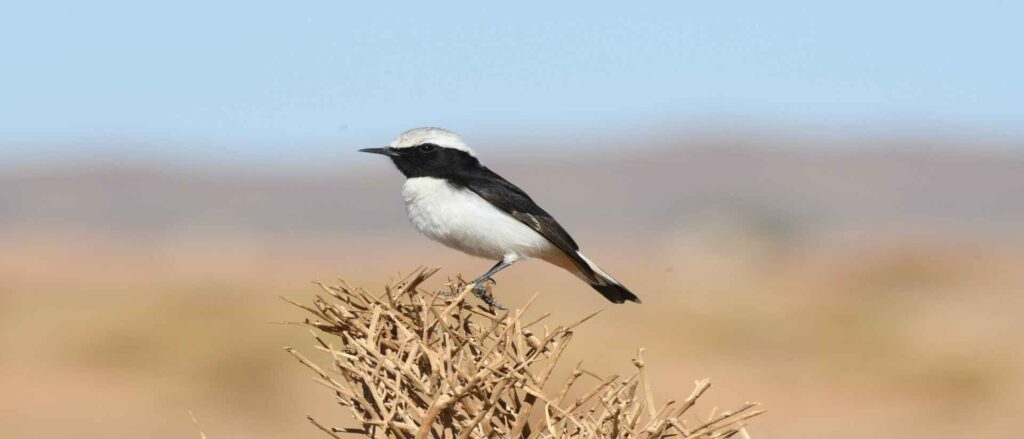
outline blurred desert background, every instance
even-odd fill
[[[685,398],[696,378],[712,378],[710,401],[724,408],[759,400],[768,411],[749,428],[754,438],[1015,437],[1024,402],[1024,159],[1024,65],[1014,56],[1019,7],[996,3],[961,6],[872,2],[851,7],[805,3],[726,5],[659,5],[633,9],[545,5],[543,15],[506,5],[464,9],[409,5],[402,13],[371,5],[293,7],[187,1],[175,6],[64,3],[59,12],[26,3],[5,16],[0,43],[12,65],[0,79],[0,438],[198,437],[189,409],[210,438],[320,437],[304,415],[328,421],[348,418],[281,346],[313,351],[303,327],[278,324],[305,316],[277,296],[306,301],[320,290],[310,282],[343,280],[373,290],[421,265],[443,267],[426,287],[442,289],[448,277],[479,275],[493,263],[458,254],[417,234],[406,220],[399,195],[402,178],[387,160],[356,153],[357,148],[384,145],[403,129],[434,124],[461,132],[490,167],[526,190],[573,234],[585,253],[643,298],[643,305],[613,306],[569,274],[537,261],[520,263],[498,275],[497,298],[513,308],[539,292],[535,313],[552,312],[551,325],[606,309],[579,331],[565,365],[581,360],[597,373],[628,372],[636,347],[644,347],[660,401]]]
[[[570,275],[539,262],[525,262],[501,274],[497,293],[511,307],[540,291],[537,309],[554,312],[553,321],[568,321],[600,308],[609,308],[582,331],[569,355],[607,373],[626,371],[634,348],[646,347],[663,396],[685,396],[694,378],[711,376],[718,386],[712,396],[726,406],[757,399],[770,410],[751,430],[762,437],[984,434],[991,437],[1013,428],[1016,412],[1024,408],[1024,343],[1020,339],[1024,278],[1024,155],[922,142],[900,146],[875,143],[823,152],[787,143],[755,145],[672,137],[620,151],[585,151],[553,158],[540,148],[489,155],[492,168],[521,184],[573,231],[587,252],[644,298],[642,306],[612,306]],[[397,192],[402,178],[382,159],[359,169],[288,174],[116,164],[9,171],[1,177],[3,330],[5,349],[1,364],[5,437],[147,435],[172,438],[194,435],[185,410],[196,411],[208,433],[226,437],[289,437],[315,434],[302,418],[309,412],[331,419],[330,398],[279,347],[310,345],[304,329],[270,323],[302,315],[276,296],[305,299],[318,291],[309,280],[343,278],[353,284],[379,289],[388,278],[422,264],[441,266],[443,276],[480,274],[491,262],[465,257],[424,239],[407,224]],[[442,289],[445,279],[437,276],[430,287]]]

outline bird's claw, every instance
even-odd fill
[[[485,284],[481,283],[475,283],[472,289],[473,294],[487,304],[493,307],[501,310],[505,310],[506,308],[496,301],[492,295],[488,294],[488,292]]]
[[[472,290],[473,295],[492,307],[502,310],[506,310],[507,309],[494,299],[492,295],[488,294],[486,284],[487,280],[496,284],[497,282],[492,279],[484,279],[486,280],[477,281],[468,285],[472,285]],[[452,298],[457,296],[460,294],[455,291],[438,291],[436,296],[446,298]]]

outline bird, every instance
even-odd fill
[[[629,301],[641,303],[637,296],[580,252],[580,246],[559,223],[524,191],[482,164],[475,153],[459,135],[446,129],[434,127],[421,127],[404,131],[386,147],[360,149],[361,152],[387,156],[406,178],[401,193],[409,220],[418,231],[437,242],[470,255],[497,261],[488,271],[471,282],[473,294],[495,308],[503,308],[487,292],[485,285],[496,274],[518,261],[535,258],[565,269],[587,283],[609,301],[619,304]]]

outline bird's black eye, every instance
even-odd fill
[[[435,151],[437,149],[437,145],[435,145],[430,143],[426,143],[418,146],[417,148],[419,152],[425,152],[423,153],[431,152]]]

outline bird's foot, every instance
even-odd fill
[[[472,292],[476,297],[480,299],[487,304],[493,307],[501,310],[505,310],[506,308],[496,301],[492,295],[488,293],[487,288],[485,284],[486,280],[482,282],[477,282],[473,284]],[[488,280],[493,282],[493,280],[489,279]]]
[[[490,293],[489,295],[486,283],[489,281],[495,284],[498,283],[492,279],[476,280],[468,285],[472,286],[471,291],[473,295],[492,307],[503,310],[507,309],[496,301]],[[438,291],[436,296],[450,299],[456,297],[460,294],[458,291]]]

